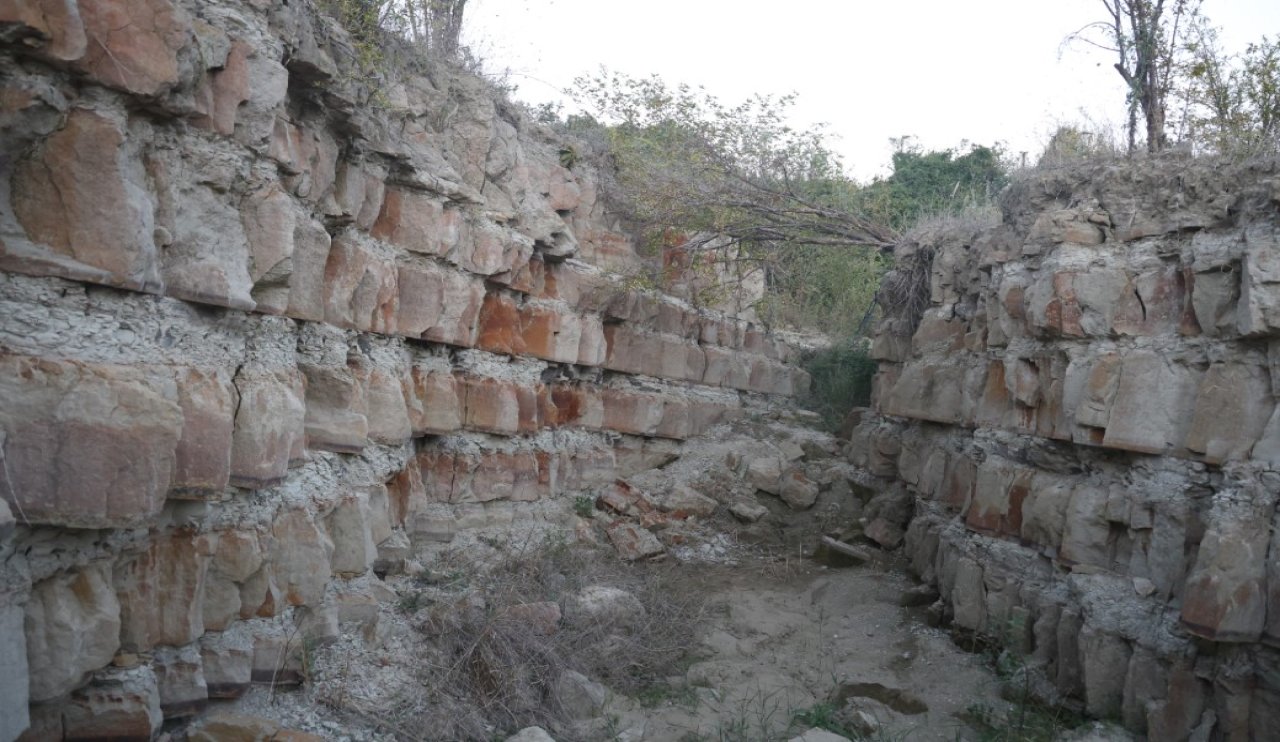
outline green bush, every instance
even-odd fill
[[[876,362],[870,358],[868,343],[864,338],[853,338],[836,343],[829,347],[807,353],[802,360],[802,365],[812,378],[812,386],[804,401],[808,407],[821,415],[826,426],[833,431],[837,430],[852,408],[870,404],[873,377],[876,370]]]

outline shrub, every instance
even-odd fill
[[[876,362],[869,357],[868,341],[862,338],[850,338],[826,348],[809,352],[802,360],[802,365],[812,378],[812,386],[804,401],[807,406],[820,414],[829,430],[837,430],[851,408],[870,405],[872,380],[876,370]]]

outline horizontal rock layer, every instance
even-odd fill
[[[1169,159],[1060,169],[1027,175],[1002,195],[1002,217],[996,225],[925,230],[901,243],[882,297],[886,312],[871,349],[880,362],[872,409],[855,428],[849,450],[854,462],[885,481],[905,484],[917,500],[905,547],[918,574],[941,588],[944,610],[957,627],[984,635],[1026,656],[1035,692],[1049,701],[1074,703],[1093,716],[1120,718],[1131,730],[1159,739],[1261,739],[1277,729],[1275,668],[1280,665],[1280,542],[1275,537],[1280,486],[1279,325],[1272,321],[1279,288],[1269,269],[1280,249],[1280,166],[1274,161],[1232,165]],[[913,292],[930,298],[923,315],[913,318],[893,296]]]
[[[165,720],[197,714],[211,699],[234,698],[253,682],[297,682],[303,642],[324,640],[387,593],[376,577],[450,544],[472,544],[472,531],[573,529],[573,498],[672,457],[682,441],[775,395],[792,395],[809,383],[788,345],[760,329],[747,310],[726,315],[659,292],[626,288],[642,262],[601,202],[597,177],[586,164],[563,167],[558,136],[494,94],[482,80],[438,68],[425,77],[397,76],[371,91],[350,39],[308,2],[272,3],[250,0],[0,0],[0,551],[0,739],[149,739]]]

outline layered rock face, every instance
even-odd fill
[[[1241,165],[1164,160],[1071,168],[1028,175],[1004,193],[999,225],[942,227],[901,245],[882,294],[887,313],[873,346],[880,363],[873,407],[854,431],[850,451],[856,462],[915,496],[915,514],[905,539],[911,562],[923,578],[937,583],[953,625],[985,635],[1026,656],[1040,696],[1079,705],[1096,717],[1114,717],[1153,740],[1273,738],[1280,723],[1280,537],[1276,535],[1280,467],[1280,163]]]
[[[789,395],[808,383],[790,348],[736,315],[699,310],[674,297],[625,290],[617,276],[639,260],[605,211],[590,169],[560,165],[562,142],[472,78],[439,69],[370,86],[349,37],[308,3],[255,0],[0,0],[0,613],[0,739],[149,738],[164,719],[196,713],[208,699],[234,697],[250,683],[297,678],[298,633],[335,624],[336,603],[355,588],[474,527],[563,527],[576,492],[591,491],[666,455],[683,440],[773,395]]]

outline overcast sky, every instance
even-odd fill
[[[1123,117],[1123,91],[1109,55],[1079,44],[1059,49],[1065,36],[1099,17],[1102,0],[774,0],[469,0],[467,41],[485,57],[487,69],[510,68],[519,99],[532,103],[557,100],[575,77],[603,66],[638,77],[656,73],[669,82],[698,83],[723,100],[733,103],[755,94],[798,93],[796,124],[828,123],[850,171],[861,179],[888,172],[891,138],[910,134],[924,148],[957,147],[963,140],[983,144],[1003,142],[1014,155],[1025,150],[1034,158],[1059,123],[1074,123],[1083,127],[1118,126]],[[1280,36],[1280,0],[1205,0],[1204,12],[1221,28],[1228,49],[1236,52],[1262,35]]]

